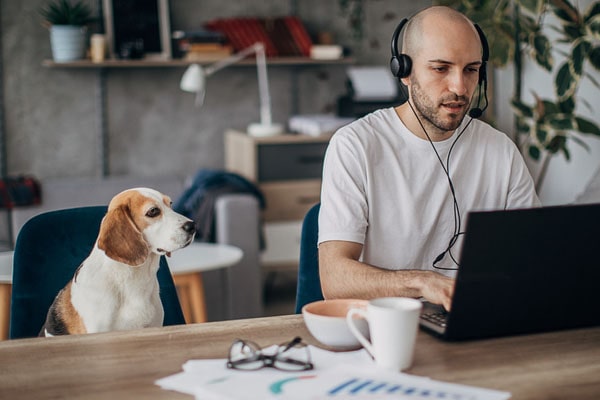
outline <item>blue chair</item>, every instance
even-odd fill
[[[21,228],[15,245],[13,271],[12,294],[10,321],[10,339],[36,337],[44,324],[47,312],[56,295],[74,275],[75,271],[81,263],[90,253],[96,241],[101,221],[107,210],[106,206],[74,208],[49,212],[33,217]],[[158,273],[161,299],[165,313],[164,325],[186,324],[166,260],[162,256]]]
[[[318,242],[318,218],[320,207],[320,202],[311,208],[307,213],[303,221],[301,236],[299,267],[298,275],[295,312],[300,313],[304,305],[314,301],[323,300],[319,273],[317,240]]]

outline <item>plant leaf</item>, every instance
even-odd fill
[[[559,101],[558,105],[560,112],[564,113],[569,114],[573,113],[574,110],[576,105],[574,97],[571,96]]]
[[[560,109],[558,105],[550,101],[546,100],[542,100],[540,104],[543,104],[543,111],[544,116],[550,116],[555,115],[560,113]]]
[[[600,16],[600,2],[596,1],[589,6],[584,13],[583,18],[584,21],[587,25],[595,17]]]
[[[583,65],[586,58],[591,49],[591,44],[586,40],[582,39],[575,42],[575,43],[572,49],[571,61],[575,74],[581,76],[583,72]]]
[[[511,103],[512,106],[518,116],[526,118],[533,118],[534,114],[532,108],[517,100],[512,100]]]
[[[528,152],[530,157],[534,160],[538,161],[540,158],[541,153],[539,148],[536,146],[532,144],[530,144],[528,148]]]
[[[596,136],[600,136],[600,128],[593,122],[584,118],[580,117],[575,117],[575,119],[577,126],[577,131],[586,134],[591,134]]]
[[[549,124],[553,129],[558,130],[569,130],[574,129],[575,125],[572,115],[564,114],[554,114],[547,120]]]
[[[548,137],[548,132],[540,125],[536,125],[535,130],[535,136],[539,143],[544,144],[546,141]]]
[[[556,75],[555,80],[555,88],[557,96],[561,99],[569,96],[573,96],[576,88],[577,88],[578,78],[572,74],[572,72],[568,62],[565,62],[559,69]]]
[[[490,50],[490,63],[496,66],[500,67],[505,66],[513,60],[515,48],[514,40],[511,36],[504,34],[498,34],[491,37],[488,37],[488,39]]]
[[[530,129],[529,125],[526,122],[524,118],[517,117],[516,120],[516,127],[519,134],[525,134],[529,133]]]
[[[87,4],[80,0],[75,0],[74,4],[69,0],[58,0],[55,2],[49,3],[40,9],[40,13],[45,20],[52,25],[73,25],[82,26],[94,21],[91,9]]]
[[[571,158],[570,153],[568,149],[565,144],[561,149],[567,161],[570,161]]]
[[[590,63],[596,70],[600,70],[600,46],[596,46],[589,51],[588,56]]]
[[[547,37],[540,32],[542,31],[538,31],[533,35],[532,40],[531,46],[533,53],[533,57],[538,64],[548,71],[552,71],[553,61],[551,49],[551,44]]]
[[[544,4],[544,0],[516,0],[517,5],[518,4],[525,9],[531,12],[532,14],[537,15],[541,14]]]
[[[563,21],[568,23],[579,24],[580,18],[578,10],[566,0],[555,0],[551,2],[553,11],[556,16]]]
[[[596,40],[600,40],[600,16],[596,16],[588,23],[586,25],[591,35],[590,36]]]
[[[562,149],[564,149],[566,145],[566,138],[563,134],[559,133],[557,133],[550,141],[546,147],[546,150],[550,152],[551,154],[555,154],[556,153]]]

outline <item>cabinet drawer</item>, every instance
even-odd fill
[[[328,143],[300,143],[286,144],[262,144],[258,146],[258,182],[267,182],[287,180],[312,179],[320,179],[322,174],[323,160]]]
[[[267,183],[260,184],[260,188],[265,196],[266,204],[266,208],[263,213],[263,217],[265,221],[285,221],[302,220],[312,205],[320,201],[320,193],[321,181],[317,179],[315,180],[309,180],[293,182]]]

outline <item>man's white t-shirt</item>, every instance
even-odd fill
[[[455,229],[455,215],[449,181],[430,142],[417,137],[406,128],[392,107],[372,113],[338,130],[333,136],[328,147],[324,163],[319,222],[319,243],[334,240],[349,241],[363,244],[362,262],[387,269],[414,269],[435,270],[432,266],[433,260],[446,249]],[[451,138],[433,144],[446,167],[449,152],[452,147],[448,168],[461,217],[462,233],[468,211],[532,207],[539,205],[533,181],[519,152],[514,144],[505,134],[478,120],[472,120],[467,116]],[[436,266],[450,268],[457,267],[447,254]],[[458,259],[462,240],[460,238],[451,253]],[[465,131],[454,144],[456,137],[466,127]]]

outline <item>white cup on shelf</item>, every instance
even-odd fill
[[[92,34],[90,40],[90,51],[92,62],[96,63],[100,63],[105,60],[106,48],[106,37],[102,34]]]

